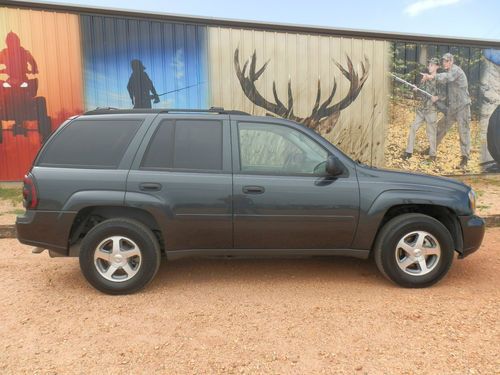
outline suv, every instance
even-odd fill
[[[426,287],[440,280],[451,266],[455,250],[461,259],[479,248],[484,234],[484,220],[474,215],[475,195],[469,186],[450,179],[375,169],[355,162],[315,132],[295,122],[277,118],[252,116],[241,112],[213,108],[209,110],[120,110],[108,108],[95,110],[70,119],[60,126],[44,145],[24,181],[23,195],[26,212],[16,220],[19,242],[37,247],[36,253],[48,249],[51,256],[78,256],[82,272],[91,285],[111,295],[135,292],[152,280],[158,270],[162,256],[169,260],[197,256],[245,257],[252,256],[314,256],[339,255],[367,258],[372,254],[380,271],[389,279],[404,287]]]

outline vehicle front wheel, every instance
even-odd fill
[[[374,257],[378,268],[384,276],[403,287],[418,288],[430,286],[446,275],[452,263],[454,255],[454,249],[453,240],[448,230],[441,222],[427,215],[412,213],[398,216],[386,223],[381,230],[376,241],[374,251]]]
[[[142,288],[152,280],[159,268],[161,256],[158,241],[150,229],[138,221],[124,218],[106,220],[93,227],[82,240],[79,258],[81,271],[90,284],[100,291],[110,294],[125,294],[132,293]]]

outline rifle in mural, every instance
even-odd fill
[[[193,84],[188,86],[173,90],[162,93],[157,95],[158,97],[163,96],[168,94],[173,93],[187,89],[193,87],[198,86],[205,83],[206,82],[198,82],[200,83]],[[155,97],[153,96],[150,98],[152,99]]]
[[[426,96],[432,99],[433,95],[426,91],[407,81],[403,79],[392,73],[389,74],[395,79],[395,80],[408,86]],[[439,111],[446,114],[448,109],[446,105],[442,102],[438,101],[434,102],[434,103]]]

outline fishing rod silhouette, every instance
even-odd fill
[[[188,85],[188,86],[173,90],[162,93],[157,95],[158,97],[166,95],[172,93],[180,91],[193,87],[198,86],[205,83],[206,82],[195,83],[197,84]],[[156,97],[154,95],[150,95],[150,98],[153,99]]]

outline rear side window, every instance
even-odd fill
[[[42,166],[76,167],[83,168],[117,168],[127,148],[143,121],[142,119],[135,119],[133,120],[75,120],[63,129],[48,143],[41,156],[38,164]]]
[[[178,169],[201,170],[222,170],[222,124],[220,121],[208,120],[164,120],[159,125],[149,145],[145,155],[142,161],[141,167],[145,169]]]

